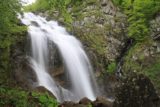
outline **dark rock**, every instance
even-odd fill
[[[116,90],[116,98],[113,107],[158,107],[159,99],[159,98],[154,87],[149,78],[141,74],[131,73],[130,74],[125,77],[127,78],[124,78]]]
[[[86,106],[82,104],[78,104],[70,101],[65,101],[67,102],[64,102],[57,107],[86,107]]]
[[[101,95],[105,96],[104,95],[106,96],[104,97],[110,98],[114,98],[115,94],[115,91],[114,90],[118,83],[117,77],[114,75],[104,75],[104,77],[105,78],[101,79],[100,83],[102,83],[100,85],[101,89],[100,87]]]
[[[34,26],[39,27],[39,24],[37,22],[33,21],[31,22]]]
[[[79,102],[79,104],[87,105],[91,104],[91,100],[89,100],[89,99],[85,97],[86,98],[81,99]]]
[[[28,48],[26,47],[29,47],[27,43],[28,38],[26,37],[27,33],[27,32],[25,33],[19,37],[19,41],[18,39],[17,41],[11,48],[11,54],[10,58],[12,71],[12,79],[15,80],[15,84],[13,85],[17,85],[20,86],[25,89],[31,89],[33,84],[34,83],[35,83],[37,79],[35,74],[33,70],[30,66],[29,60],[28,62],[29,57],[26,57],[26,55]]]
[[[72,107],[76,104],[75,103],[70,101],[66,101],[64,102],[57,107]]]
[[[109,100],[109,99],[102,97],[97,97],[97,98],[92,104],[93,107],[112,107],[113,104],[112,101]]]

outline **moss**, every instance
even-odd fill
[[[116,62],[112,62],[108,65],[107,69],[108,73],[109,73],[113,74],[116,70],[117,66]]]

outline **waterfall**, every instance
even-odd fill
[[[95,100],[96,94],[96,83],[93,74],[91,65],[82,45],[79,40],[78,40],[73,36],[68,33],[67,32],[63,27],[59,26],[57,22],[55,21],[48,21],[43,17],[36,15],[32,13],[24,13],[23,18],[21,15],[21,21],[26,25],[28,25],[28,32],[31,39],[31,50],[32,50],[30,58],[31,67],[32,67],[36,74],[38,83],[39,86],[43,86],[55,95],[55,96],[59,102],[68,101],[77,101],[81,99],[82,98],[87,97],[92,100]],[[66,67],[67,67],[67,71],[69,75],[69,77],[71,81],[71,86],[68,90],[59,85],[54,79],[48,72],[47,66],[48,66],[49,55],[48,42],[52,42],[57,46]]]

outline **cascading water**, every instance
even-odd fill
[[[72,101],[77,101],[84,97],[88,97],[89,99],[94,100],[96,96],[95,93],[96,87],[96,83],[92,72],[92,68],[85,52],[82,47],[82,44],[74,37],[68,34],[64,28],[58,25],[58,23],[54,21],[48,21],[44,18],[40,16],[36,15],[32,13],[24,13],[24,15],[21,19],[22,23],[29,26],[29,27],[28,31],[31,39],[32,52],[31,59],[30,57],[31,66],[35,72],[37,76],[39,86],[43,86],[47,89],[53,93],[60,102],[65,101],[71,100]],[[49,51],[48,46],[48,41],[52,41],[58,48],[60,52],[68,71],[69,77],[71,81],[71,88],[69,89],[65,89],[59,85],[55,82],[53,77],[50,76],[47,70],[48,61],[47,61],[49,57],[48,56]]]
[[[68,34],[64,28],[58,25],[58,23],[54,21],[48,21],[44,18],[40,16],[36,15],[32,13],[24,13],[24,17],[20,16],[22,23],[29,26],[28,32],[31,39],[31,46],[32,50],[30,60],[31,66],[35,72],[37,77],[38,84],[39,86],[43,86],[54,94],[58,101],[62,102],[71,100],[72,101],[77,101],[84,97],[88,97],[89,99],[94,100],[96,96],[95,94],[97,89],[96,81],[95,80],[92,72],[92,68],[90,64],[89,60],[85,52],[82,47],[82,44],[74,37]],[[65,89],[56,83],[56,82],[53,77],[52,78],[48,72],[48,60],[49,56],[48,41],[52,41],[58,48],[60,52],[66,66],[71,81],[71,85],[72,85],[70,89]],[[31,4],[37,0],[21,0],[23,6],[24,5],[25,6]]]

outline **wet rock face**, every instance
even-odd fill
[[[58,84],[65,88],[69,88],[71,84],[70,83],[70,79],[68,77],[67,70],[66,72],[67,69],[65,65],[64,64],[63,60],[61,56],[61,54],[58,49],[57,47],[54,43],[50,42],[49,42],[48,46],[49,52],[48,71],[49,73],[54,79]]]
[[[116,98],[113,107],[158,107],[159,103],[159,98],[154,88],[154,87],[149,78],[141,74],[132,73],[122,80],[122,81],[116,90]]]
[[[23,38],[14,45],[11,50],[12,50],[11,55],[12,71],[12,77],[15,82],[15,84],[22,87],[23,88],[31,90],[35,88],[37,85],[37,78],[35,73],[30,64],[29,59],[31,49],[30,43],[30,39],[27,35],[27,31]],[[67,88],[68,84],[63,82],[66,81],[66,78],[64,78],[65,76],[63,63],[61,59],[60,54],[57,49],[57,48],[53,43],[49,43],[49,47],[48,48],[50,49],[49,54],[49,58],[50,60],[48,62],[48,70],[52,77],[54,77],[57,82],[61,85]]]

